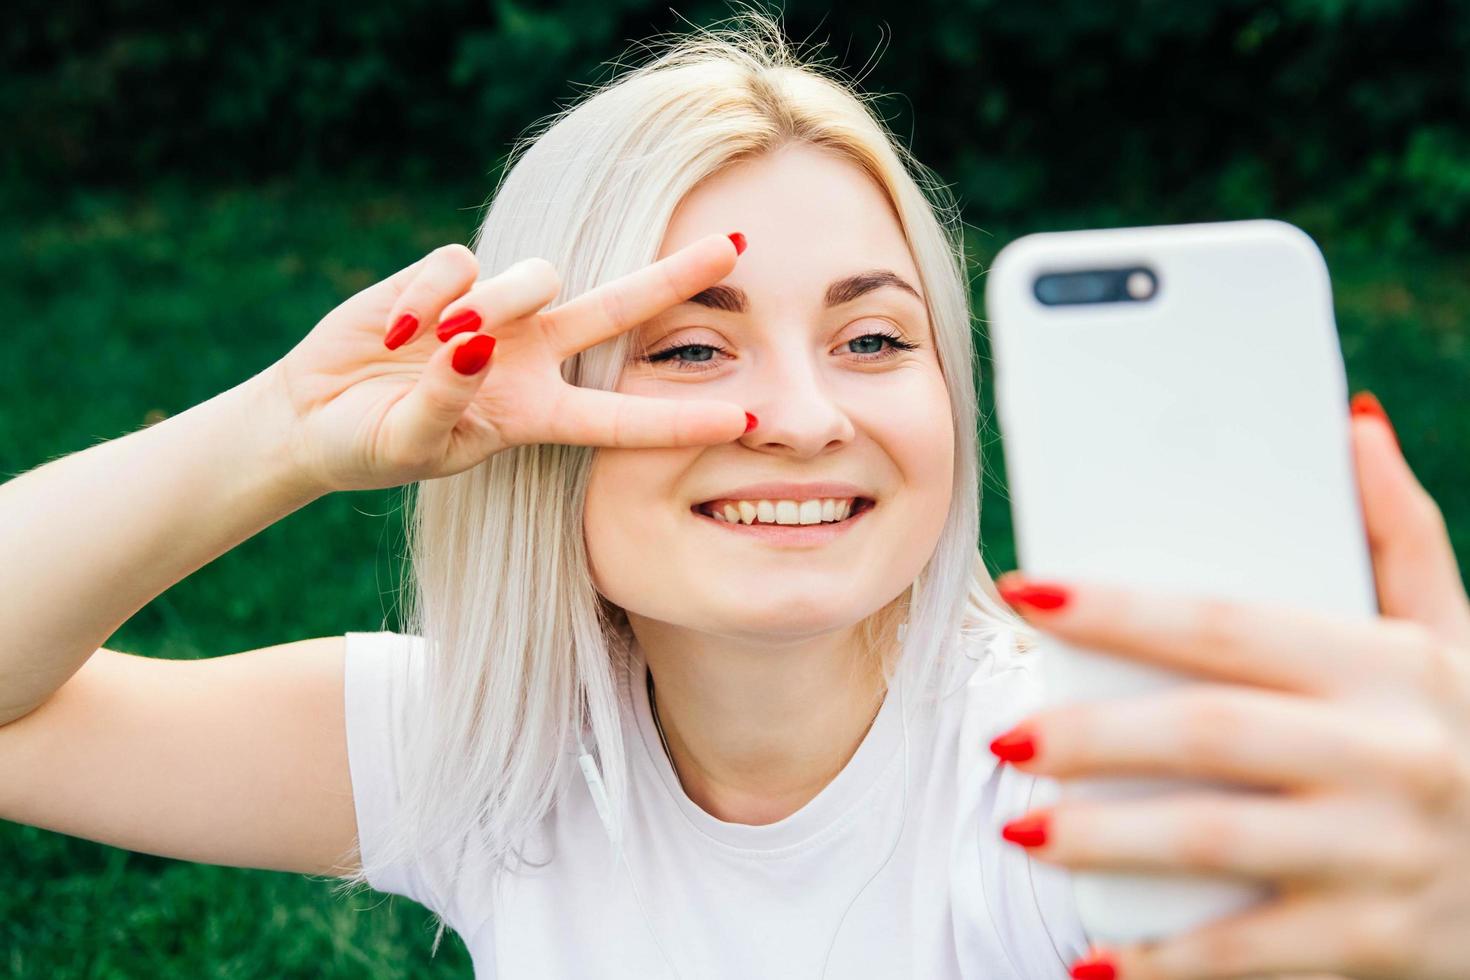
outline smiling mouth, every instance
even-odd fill
[[[876,507],[876,501],[870,498],[856,497],[852,498],[803,501],[777,500],[722,500],[710,501],[692,506],[691,511],[696,514],[719,522],[739,526],[795,528],[843,524]]]

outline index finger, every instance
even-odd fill
[[[1166,669],[1305,694],[1365,694],[1382,697],[1401,689],[1424,690],[1438,673],[1436,651],[1425,645],[1426,631],[1416,623],[1384,618],[1355,619],[1277,603],[1245,602],[1214,596],[1187,595],[1121,588],[1099,581],[1035,582],[1016,572],[1008,572],[995,582],[1003,598],[1031,624],[1080,647],[1116,654]]]
[[[744,248],[744,235],[708,235],[649,265],[590,290],[542,314],[541,323],[554,350],[563,359],[626,331],[722,280],[734,267],[736,258]]]
[[[547,413],[548,429],[542,441],[573,445],[603,446],[629,449],[698,446],[729,442],[754,427],[755,419],[736,404],[710,400],[687,400],[635,395],[575,386],[563,386],[560,397]]]

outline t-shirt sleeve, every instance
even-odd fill
[[[389,632],[347,632],[344,671],[344,691],[347,747],[360,850],[371,887],[383,892],[402,895],[431,908],[430,894],[420,869],[405,861],[374,868],[389,829],[400,819],[406,696],[415,671],[422,667],[420,638]]]
[[[1000,763],[989,750],[988,744],[1043,705],[1041,681],[1034,662],[1035,652],[1016,654],[1008,636],[1001,636],[968,682],[960,731],[959,784],[962,788],[955,859],[952,868],[951,890],[960,964],[980,976],[1037,980],[1068,977],[1071,962],[1087,953],[1089,944],[1076,909],[1069,869],[1032,858],[1026,850],[1001,838],[1001,827],[1010,820],[1055,801],[1061,788],[1057,781],[1029,774]]]

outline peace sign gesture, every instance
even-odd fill
[[[716,444],[737,438],[754,425],[754,418],[730,402],[645,397],[574,386],[563,379],[560,364],[571,356],[630,329],[726,277],[745,243],[739,234],[711,234],[658,261],[547,310],[562,285],[558,271],[546,259],[528,258],[480,282],[475,255],[462,245],[447,245],[353,296],[326,315],[285,357],[267,369],[267,388],[286,408],[267,416],[283,419],[290,456],[305,480],[323,492],[389,487],[456,474],[513,445],[544,443],[635,448]]]

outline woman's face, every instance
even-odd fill
[[[711,447],[597,450],[592,466],[585,510],[585,532],[594,582],[603,595],[632,614],[715,635],[792,640],[854,625],[904,592],[935,549],[951,501],[954,443],[950,406],[924,301],[899,284],[863,288],[891,274],[921,293],[916,267],[885,194],[862,170],[832,153],[801,143],[731,167],[692,190],[671,218],[659,258],[710,232],[744,232],[749,246],[708,304],[685,303],[640,326],[616,391],[672,399],[718,399],[736,403],[758,417],[758,426],[739,439]],[[857,497],[855,516],[842,523],[788,527],[722,523],[701,512],[710,501],[724,501],[738,514],[740,497],[760,516],[809,515],[817,506],[800,500]],[[748,489],[771,481],[798,485],[787,489]],[[830,482],[851,485],[850,489],[799,486]],[[874,334],[894,336],[911,351]]]

